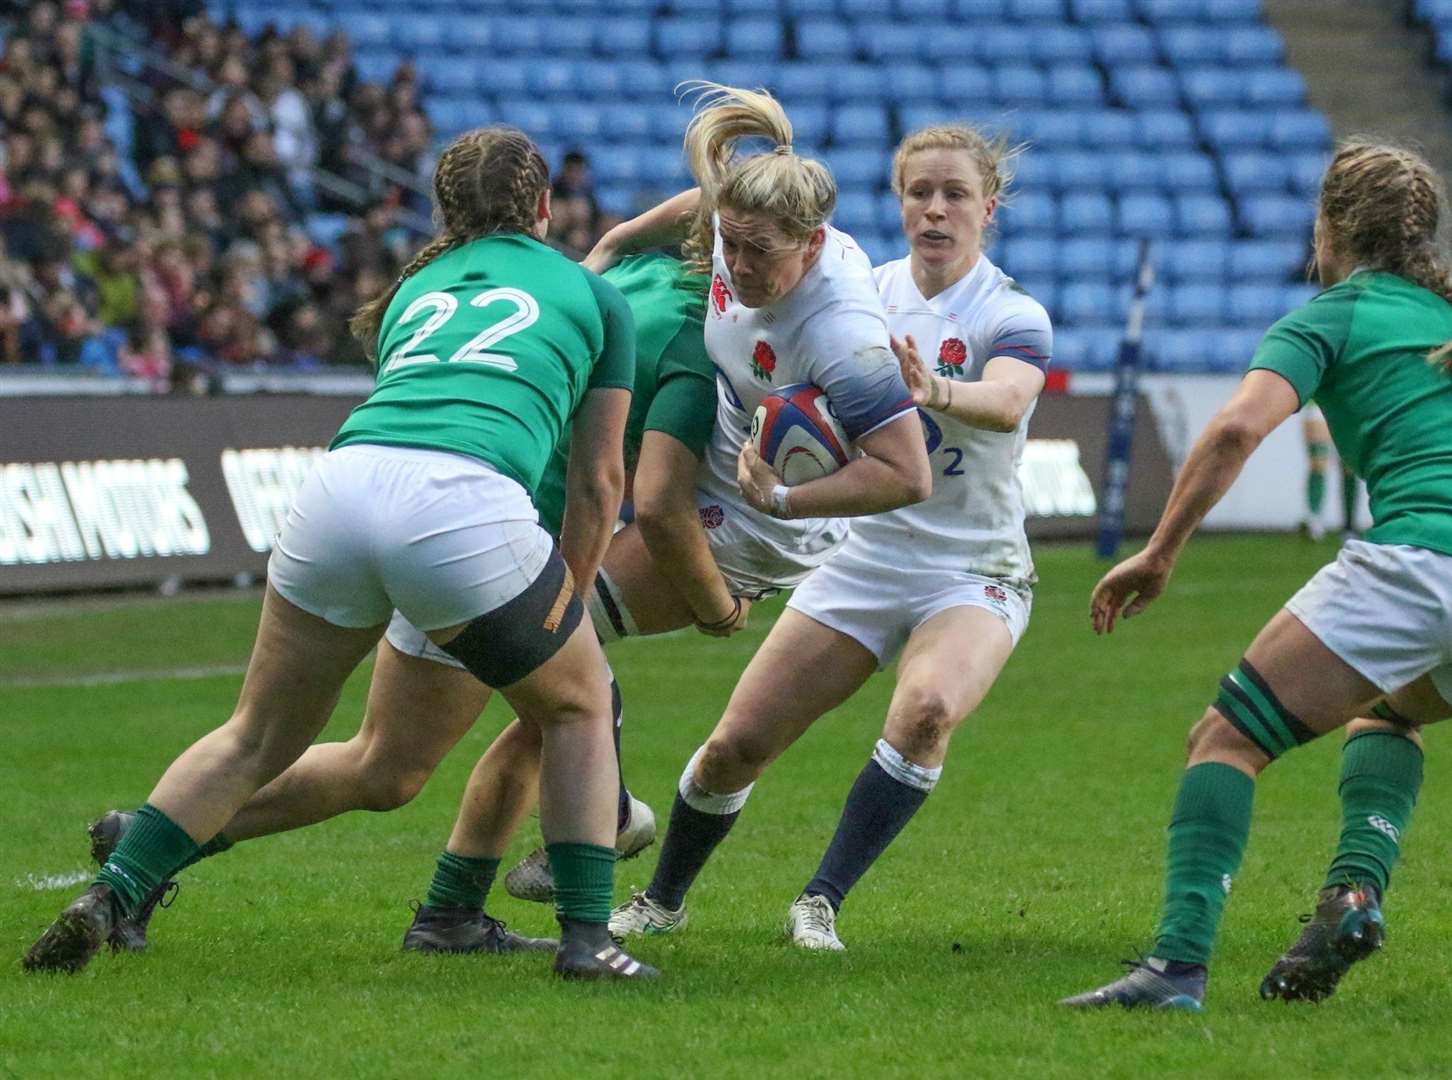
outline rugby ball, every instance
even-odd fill
[[[849,461],[849,440],[832,411],[826,395],[812,383],[802,383],[783,387],[766,395],[753,416],[752,437],[757,451],[789,487],[832,474]]]

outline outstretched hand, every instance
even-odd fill
[[[1119,617],[1130,618],[1146,609],[1165,589],[1173,569],[1173,562],[1151,556],[1148,551],[1142,551],[1114,566],[1097,584],[1091,596],[1091,623],[1096,634],[1111,634]]]
[[[933,377],[922,360],[913,336],[909,333],[903,341],[895,337],[890,338],[891,347],[899,362],[903,378],[910,392],[915,405],[926,406],[934,396]]]
[[[743,495],[751,506],[759,511],[770,514],[772,510],[772,495],[774,488],[783,481],[759,455],[752,440],[747,439],[738,459],[738,483]]]

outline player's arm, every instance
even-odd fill
[[[581,590],[591,587],[615,527],[625,487],[623,444],[634,380],[635,350],[634,319],[624,298],[616,288],[589,271],[583,273],[600,309],[604,333],[602,346],[591,373],[584,398],[573,420],[569,458],[566,473],[566,502],[561,531],[560,549]]]
[[[932,479],[920,423],[897,362],[887,345],[874,343],[874,337],[883,333],[880,318],[853,312],[826,312],[809,346],[823,360],[813,365],[810,378],[825,392],[848,436],[862,453],[836,473],[786,489],[748,440],[738,464],[738,480],[748,501],[759,510],[787,518],[857,516],[884,512],[921,501],[931,495]]]
[[[1299,409],[1301,404],[1296,388],[1281,375],[1267,370],[1250,370],[1234,397],[1214,417],[1194,445],[1176,479],[1163,515],[1144,550],[1119,564],[1100,581],[1091,598],[1091,620],[1096,633],[1110,633],[1121,613],[1127,618],[1139,613],[1163,591],[1180,553],[1195,529],[1235,481],[1248,458],[1270,432]]]
[[[676,195],[639,215],[615,226],[605,233],[584,260],[584,265],[597,273],[604,271],[628,254],[678,244],[688,237],[693,216],[700,205],[700,188],[693,188]]]
[[[989,347],[989,357],[979,381],[963,382],[932,374],[921,359],[912,335],[901,342],[894,338],[891,344],[902,368],[903,375],[918,406],[943,413],[973,427],[1000,432],[1014,432],[1043,388],[1052,347],[1052,334],[1047,315],[1037,306],[1010,313],[998,326]]]

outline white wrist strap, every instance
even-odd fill
[[[788,499],[790,489],[786,485],[776,484],[771,493],[771,515],[779,519],[789,519],[791,515]]]

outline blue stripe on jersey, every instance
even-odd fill
[[[1039,352],[1027,345],[996,343],[990,350],[990,359],[1001,356],[1015,358],[1030,364],[1042,371],[1046,370],[1050,362],[1049,356]]]

